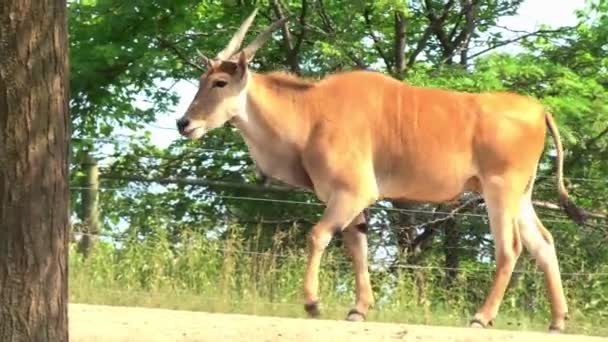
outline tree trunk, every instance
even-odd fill
[[[300,71],[298,60],[298,52],[293,37],[290,32],[286,23],[280,28],[282,29],[284,46],[286,58],[286,63],[294,74],[299,75]],[[285,17],[283,9],[281,3],[277,0],[272,0],[271,4],[277,18],[277,19],[281,19]]]
[[[395,12],[395,43],[394,51],[395,65],[394,72],[396,76],[400,79],[404,77],[405,67],[405,55],[406,33],[406,29],[405,16],[404,12],[399,10]]]
[[[461,237],[461,232],[454,219],[451,219],[445,223],[444,227],[445,237],[444,244],[445,266],[448,270],[446,272],[446,286],[449,290],[455,283],[456,278],[458,275],[458,271],[461,251],[459,249]]]
[[[418,222],[417,220],[416,213],[412,212],[407,212],[403,213],[399,213],[392,221],[390,224],[398,228],[395,232],[397,245],[399,253],[399,261],[403,263],[410,263],[410,259],[413,253],[412,248],[417,234],[415,227]],[[403,210],[413,210],[418,209],[417,204],[406,203],[394,201],[392,204],[395,208]]]
[[[68,176],[69,123],[68,101],[69,100],[66,0],[2,0],[0,4],[0,341],[68,341],[67,292],[67,253],[69,225],[68,206],[69,197]]]

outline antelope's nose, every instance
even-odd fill
[[[176,124],[177,126],[178,131],[181,133],[183,133],[186,127],[189,125],[190,121],[188,118],[182,117],[184,118],[179,119]]]

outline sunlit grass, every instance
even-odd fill
[[[252,244],[236,234],[226,241],[198,238],[196,234],[185,234],[177,244],[160,235],[126,244],[120,249],[105,243],[97,245],[88,259],[84,260],[73,248],[70,259],[70,302],[77,303],[146,307],[212,312],[233,313],[302,318],[306,317],[303,308],[301,291],[304,268],[304,251],[273,248],[263,253],[249,253]],[[371,321],[452,326],[465,326],[484,296],[491,280],[490,274],[463,273],[447,291],[441,270],[402,270],[398,272],[373,272],[371,276],[377,303],[367,317]],[[541,277],[509,288],[494,327],[502,329],[546,331],[550,315]],[[340,250],[330,250],[324,258],[320,278],[320,289],[322,318],[343,320],[354,299],[354,280],[348,261]],[[608,336],[608,329],[601,324],[601,314],[571,307],[571,319],[568,323],[568,333]],[[570,296],[583,293],[585,289],[570,289]]]

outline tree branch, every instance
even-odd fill
[[[573,156],[564,162],[564,169],[569,168],[573,165],[577,165],[584,156],[588,155],[593,152],[598,152],[596,147],[594,148],[595,143],[604,136],[608,133],[608,127],[607,127],[596,136],[581,144],[584,146],[585,154],[583,151],[579,151],[579,153],[574,153]],[[556,167],[554,163],[553,169],[552,167],[552,172],[555,172]]]
[[[451,9],[454,3],[454,0],[450,0],[444,5],[443,12],[439,18],[434,12],[431,0],[425,0],[426,15],[429,20],[431,29],[435,34],[441,45],[444,51],[444,56],[450,53],[453,48],[450,41],[447,36],[443,28],[443,25],[448,16]]]
[[[453,41],[455,36],[457,32],[460,27],[462,20],[465,15],[464,11],[461,11],[456,22],[450,31],[450,32],[448,35],[450,41]]]
[[[351,52],[347,50],[343,50],[343,51],[349,59],[354,62],[357,68],[363,69],[367,69],[368,67],[363,61],[363,60]]]
[[[374,34],[373,27],[370,16],[371,15],[371,11],[370,7],[366,7],[363,14],[364,19],[370,35],[373,41],[374,48],[383,60],[388,70],[392,70],[392,63],[388,57],[380,47],[380,39]]]
[[[607,134],[608,134],[608,125],[601,133],[587,141],[585,145],[588,148],[586,149],[592,148],[594,144]]]
[[[334,45],[343,53],[354,63],[357,68],[362,69],[367,69],[368,67],[364,61],[353,53],[338,44]],[[329,32],[321,28],[316,26],[309,23],[306,23],[307,28],[315,32],[328,38],[335,38],[334,32]]]
[[[566,28],[561,28],[553,30],[545,30],[543,29],[528,33],[496,44],[474,54],[470,56],[468,60],[473,59],[498,48],[511,44],[532,36],[545,34],[556,33],[567,31],[574,27],[568,27]]]
[[[301,45],[306,33],[306,21],[305,21],[307,13],[308,5],[308,0],[302,0],[301,5],[302,7],[300,15],[300,19],[299,19],[301,27],[300,33],[297,35],[296,42],[294,49],[297,53],[300,49]]]
[[[300,45],[303,38],[304,31],[304,27],[302,27],[300,37],[296,38],[297,42],[295,44],[293,38],[289,30],[286,22],[281,25],[281,27],[286,53],[286,58],[287,62],[290,67],[291,71],[298,74],[300,69],[297,56]],[[285,17],[284,11],[284,7],[279,1],[281,0],[271,0],[271,4],[276,15],[279,21]],[[302,23],[305,10],[304,7],[300,19]]]
[[[284,38],[285,48],[290,52],[293,48],[293,40],[291,34],[288,29],[287,24],[288,23],[283,23],[285,24],[281,25],[281,30]],[[271,4],[274,11],[275,15],[277,18],[277,20],[281,20],[285,17],[282,6],[279,2],[278,0],[271,0]]]
[[[433,237],[438,230],[437,226],[441,225],[444,221],[427,227],[422,233],[415,237],[415,238],[411,245],[411,253],[415,255],[419,254],[421,251],[421,246],[427,242]],[[446,219],[447,221],[451,219]]]
[[[426,46],[426,44],[430,38],[432,31],[431,27],[429,25],[425,30],[422,36],[418,42],[416,47],[415,49],[410,55],[408,59],[407,66],[409,68],[411,68],[415,62],[418,55],[423,51]]]
[[[560,212],[564,210],[557,204],[546,201],[534,200],[533,203],[534,206],[554,211],[558,211]],[[608,215],[603,213],[586,211],[584,212],[590,217],[591,217],[599,219],[608,219]]]
[[[324,5],[323,0],[318,0],[317,2],[321,19],[322,19],[323,24],[328,32],[334,33],[335,31],[333,23],[327,13]]]
[[[481,196],[475,195],[469,199],[461,202],[461,204],[457,206],[450,210],[446,216],[422,223],[408,228],[422,229],[426,229],[430,228],[436,231],[436,225],[447,221],[454,218],[457,214],[468,208],[480,204],[485,200]]]
[[[189,58],[187,58],[184,54],[174,43],[164,40],[163,38],[157,37],[157,39],[159,42],[159,48],[167,48],[177,57],[185,63],[198,70],[202,72],[206,71],[205,70],[204,68],[196,63],[192,62]]]
[[[401,76],[405,70],[405,55],[406,33],[406,29],[405,16],[403,11],[399,10],[395,12],[395,40],[394,55],[395,65],[394,69],[395,74]]]
[[[443,12],[440,17],[437,17],[434,12],[433,6],[431,0],[425,0],[424,2],[427,15],[427,17],[433,21],[438,21],[442,22],[446,20],[450,10],[454,4],[454,0],[448,0],[448,2],[444,5]]]
[[[471,37],[476,27],[477,17],[477,12],[479,8],[479,0],[461,0],[462,5],[465,13],[465,27],[455,39],[454,38],[453,45],[456,50],[460,50],[461,56],[460,64],[466,66],[468,59],[468,46],[470,42]],[[451,54],[455,54],[455,51]]]

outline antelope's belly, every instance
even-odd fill
[[[477,179],[473,173],[455,173],[437,172],[415,173],[404,171],[405,172],[390,173],[377,175],[377,181],[381,198],[407,200],[425,202],[442,202],[451,201],[459,196],[466,191],[477,191],[478,185]]]
[[[312,183],[300,160],[297,156],[277,154],[269,157],[267,154],[257,153],[251,150],[251,156],[260,172],[269,177],[290,185],[303,188],[310,189],[312,188]]]

